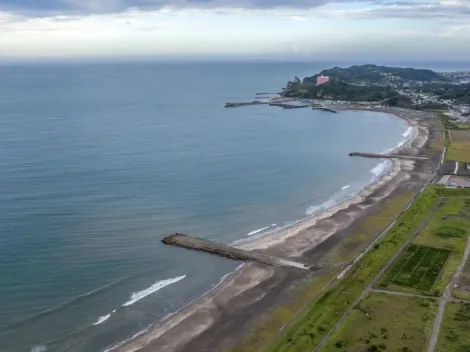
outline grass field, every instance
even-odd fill
[[[413,241],[406,251],[402,254],[380,280],[378,286],[400,291],[418,293],[437,296],[441,295],[461,261],[470,231],[470,200],[461,198],[451,198],[443,200],[430,219],[428,223]]]
[[[431,290],[434,295],[441,295],[460,263],[470,234],[470,203],[469,199],[459,198],[443,199],[442,205],[438,207],[427,225],[415,239],[413,243],[419,245],[446,249],[452,251],[442,270],[436,280]]]
[[[470,351],[470,304],[458,303],[447,303],[441,326],[438,340],[435,351],[438,352],[466,352]]]
[[[424,351],[430,337],[438,303],[434,300],[377,293],[370,293],[351,313],[340,327],[334,333],[321,351],[326,352],[341,352],[345,351],[352,352],[395,351]]]
[[[322,262],[346,262],[352,260],[382,231],[390,224],[412,199],[415,193],[409,191],[401,194],[386,202],[375,215],[366,218],[353,232],[343,239],[340,243],[325,254],[320,260]]]
[[[466,142],[470,142],[470,130],[452,130],[451,133],[452,141],[453,141],[460,142],[458,141]]]
[[[347,273],[343,279],[332,284],[320,298],[309,307],[281,336],[268,350],[272,352],[296,352],[311,351],[342,316],[351,304],[355,301],[380,270],[390,259],[425,218],[432,208],[438,198],[435,187],[429,187],[420,194],[410,208],[399,218],[397,222],[389,232],[375,247],[361,258]]]
[[[263,346],[275,337],[279,330],[308,302],[313,300],[321,291],[324,285],[331,279],[333,273],[320,273],[319,276],[304,284],[295,294],[291,302],[270,312],[262,321],[252,328],[250,333],[243,337],[239,344],[234,348],[229,350],[229,352],[246,352],[261,351]],[[413,197],[414,192],[408,191],[398,195],[380,207],[376,214],[366,219],[359,224],[357,229],[343,241],[339,243],[326,254],[326,256],[320,259],[323,262],[340,262],[353,259],[375,236],[388,226],[391,221],[397,216]]]
[[[446,160],[451,160],[463,162],[470,162],[470,141],[452,141],[452,142],[448,149],[447,150],[446,156]]]
[[[429,291],[432,287],[435,281],[448,258],[451,252],[450,250],[422,246],[411,244],[407,248],[400,256],[392,267],[380,282],[380,287],[387,287],[391,285],[397,285],[416,289],[419,291]]]

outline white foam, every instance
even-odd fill
[[[397,144],[397,148],[399,148],[404,145],[406,141],[402,141]]]
[[[182,280],[187,276],[185,274],[181,276],[169,279],[159,281],[152,285],[148,288],[146,289],[132,294],[129,301],[125,302],[122,306],[124,307],[132,305],[137,302],[144,298],[165,287],[174,283],[178,282]]]
[[[372,173],[377,177],[379,177],[385,173],[389,169],[392,164],[393,163],[389,160],[385,160],[376,166],[372,169],[369,171]]]
[[[321,204],[308,207],[305,213],[309,216],[319,212],[330,208],[340,203],[343,200],[340,198],[333,197]]]
[[[409,127],[403,134],[402,136],[406,138],[407,139],[412,136],[413,131],[413,127]]]
[[[340,189],[343,190],[347,189],[351,186],[349,185],[347,185],[345,186],[344,186]]]
[[[31,350],[31,352],[43,352],[47,351],[47,346],[43,345],[38,346],[34,347]]]
[[[250,232],[247,234],[245,235],[248,236],[252,236],[261,232],[269,228],[271,226],[267,226]]]
[[[93,325],[97,325],[101,324],[107,320],[111,317],[112,313],[110,313],[104,316],[99,317],[95,323],[93,323]]]

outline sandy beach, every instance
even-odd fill
[[[189,351],[193,352],[212,351],[221,351],[232,346],[273,308],[278,307],[292,298],[292,289],[314,274],[301,270],[273,267],[252,263],[247,263],[230,275],[214,289],[179,311],[165,321],[155,325],[130,341],[108,351],[131,352],[136,351],[151,352]],[[415,161],[393,159],[393,165],[388,173],[376,182],[368,186],[352,198],[295,224],[272,234],[238,245],[245,249],[254,249],[286,258],[294,258],[307,264],[314,264],[323,262],[325,255],[351,233],[362,221],[376,212],[379,205],[383,205],[388,199],[406,191],[418,192],[421,187],[432,179],[438,161],[431,158],[429,160]],[[364,109],[391,114],[403,120],[411,127],[413,132],[407,142],[394,151],[404,155],[426,156],[430,137],[430,123],[431,113],[384,109]],[[369,244],[364,242],[363,249]]]

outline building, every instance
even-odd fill
[[[329,78],[330,77],[321,75],[317,77],[316,81],[316,85],[318,86],[322,84],[327,83],[329,80]]]
[[[447,176],[447,180],[445,175],[441,181],[441,182],[444,181],[445,186],[449,188],[470,188],[470,179],[464,177],[454,176]]]

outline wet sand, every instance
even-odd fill
[[[175,351],[208,352],[221,351],[236,344],[242,335],[249,331],[255,323],[261,321],[268,312],[292,298],[292,289],[313,274],[302,270],[272,267],[253,263],[248,263],[231,275],[216,288],[183,309],[164,322],[157,324],[147,332],[112,350],[122,352],[140,351],[145,352],[166,352]],[[325,255],[358,227],[364,219],[375,214],[387,200],[406,191],[418,191],[421,187],[432,179],[438,160],[414,161],[394,159],[391,171],[377,182],[368,186],[356,196],[351,199],[280,231],[238,246],[245,249],[257,249],[269,254],[292,258],[308,264],[320,263]],[[364,109],[370,111],[376,111],[388,113],[405,120],[413,129],[413,138],[399,148],[400,154],[419,156],[426,155],[431,113],[380,109]],[[364,248],[369,244],[363,243]]]

